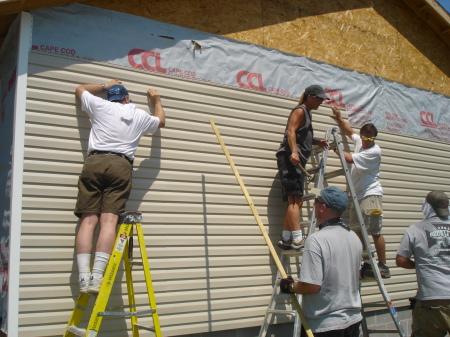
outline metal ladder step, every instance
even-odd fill
[[[78,328],[77,326],[73,325],[70,326],[69,325],[67,331],[79,337],[84,337],[86,334],[86,329]]]
[[[128,317],[139,316],[143,316],[155,313],[157,311],[154,309],[150,309],[152,310],[148,310],[136,312],[120,312],[110,311],[98,312],[98,316],[102,316],[119,317]]]
[[[154,327],[146,326],[139,324],[135,324],[133,325],[141,329],[153,332],[155,332],[155,331]]]
[[[339,170],[332,171],[328,173],[327,173],[324,175],[325,179],[330,179],[335,177],[340,176],[344,174],[344,169],[337,169]]]
[[[272,314],[283,315],[295,315],[298,313],[295,311],[290,310],[272,309],[267,309],[267,312]]]

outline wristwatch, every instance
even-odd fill
[[[289,284],[289,291],[290,293],[294,293],[294,282],[293,282]]]
[[[104,92],[106,90],[106,86],[103,82],[101,85],[103,89]]]

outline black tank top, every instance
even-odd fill
[[[313,130],[310,111],[309,113],[304,105],[299,105],[292,110],[289,116],[286,127],[283,139],[277,152],[284,152],[288,155],[291,155],[292,152],[289,145],[287,137],[287,129],[289,125],[290,119],[294,111],[299,108],[303,109],[305,118],[305,124],[301,127],[296,130],[296,138],[298,153],[299,153],[302,166],[305,166],[310,156],[312,147],[313,134]]]

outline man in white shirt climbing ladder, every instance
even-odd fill
[[[333,113],[330,117],[338,122],[339,126],[343,128],[344,133],[354,142],[354,153],[344,151],[344,156],[347,163],[352,164],[351,173],[351,177],[359,204],[366,229],[368,234],[372,236],[377,254],[380,273],[383,278],[390,278],[390,271],[386,263],[386,256],[385,239],[381,233],[382,227],[382,204],[383,190],[379,179],[381,158],[381,149],[375,142],[377,134],[377,129],[372,123],[368,123],[362,126],[359,136],[347,122],[343,120],[341,113],[338,107],[332,107]],[[352,204],[350,211],[350,220],[349,227],[357,233],[363,243],[360,226],[354,205]],[[360,273],[362,278],[373,277],[374,273],[369,260],[365,260]]]

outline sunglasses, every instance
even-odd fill
[[[367,141],[373,141],[377,138],[375,137],[373,137],[369,138],[364,136],[361,136],[361,139]]]
[[[318,103],[322,103],[324,100],[325,99],[315,96],[314,97],[320,102]]]
[[[320,204],[325,205],[325,203],[321,201],[316,197],[314,200],[314,204]]]

